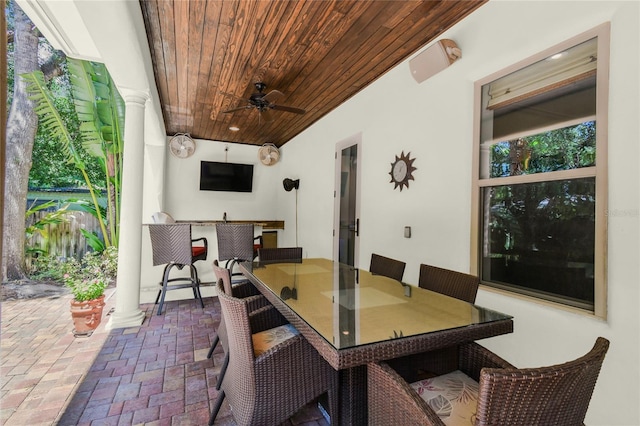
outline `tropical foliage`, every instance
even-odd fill
[[[26,227],[26,239],[27,243],[26,252],[33,256],[44,255],[48,254],[38,247],[30,246],[29,242],[34,235],[38,234],[46,240],[48,237],[48,232],[50,225],[57,224],[67,221],[66,212],[68,205],[65,205],[53,211],[49,212],[43,217]],[[48,209],[57,205],[57,202],[53,201],[49,201],[38,205],[35,200],[28,209],[26,213],[27,219],[37,212]]]
[[[103,294],[106,287],[115,280],[117,273],[117,248],[111,247],[101,253],[93,252],[87,253],[80,262],[74,258],[65,259],[54,256],[44,256],[37,258],[34,267],[33,278],[61,281],[70,289],[77,301],[84,301],[96,298]]]
[[[594,120],[513,140],[500,142],[493,145],[491,151],[491,177],[513,176],[523,174],[530,174],[572,169],[595,165],[596,140],[595,136],[596,126]]]
[[[491,272],[493,281],[514,283],[589,303],[593,303],[593,282],[595,211],[595,177],[584,177],[556,180],[546,180],[541,176],[540,181],[497,185],[485,188],[485,229],[489,231],[485,256],[487,262],[492,262]],[[589,121],[583,123],[495,144],[491,148],[491,177],[500,179],[511,176],[538,174],[594,166],[596,162],[595,150],[596,142],[595,134],[596,122]]]
[[[80,149],[75,143],[75,139],[56,104],[56,99],[52,91],[45,83],[41,70],[22,75],[28,84],[28,90],[36,105],[35,110],[39,118],[40,129],[57,141],[64,161],[79,170],[85,185],[89,189],[91,204],[80,204],[81,209],[94,215],[99,220],[101,233],[84,233],[93,248],[99,251],[118,244],[118,232],[121,176],[124,111],[124,103],[106,69],[103,64],[93,63],[68,58],[67,65],[69,70],[71,87],[79,124],[78,129],[82,141]],[[102,171],[101,178],[93,178],[89,175],[87,165],[87,155],[98,162]],[[104,191],[106,196],[107,206],[101,205],[99,198]]]
[[[69,58],[68,63],[75,106],[80,124],[83,148],[100,162],[104,169],[106,180],[107,220],[111,245],[118,246],[118,240],[120,205],[120,196],[122,177],[122,163],[124,120],[125,108],[124,101],[120,95],[104,64],[77,60]],[[105,236],[105,245],[109,245]],[[96,214],[100,213],[97,208]]]
[[[78,168],[72,163],[67,163],[64,151],[60,149],[61,142],[39,127],[35,138],[32,157],[33,162],[29,175],[29,190],[38,189],[65,188],[73,188],[84,186],[84,179]],[[82,149],[78,118],[70,91],[67,73],[48,82],[48,87],[54,95],[55,108],[59,111],[61,117],[73,139],[73,143],[85,164],[85,170],[91,182],[100,182],[105,179],[101,164]]]

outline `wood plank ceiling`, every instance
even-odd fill
[[[258,145],[270,142],[279,147],[301,132],[487,1],[483,0],[464,1],[298,0],[140,0],[163,112],[167,134],[188,133],[195,138]],[[282,93],[282,97],[273,96],[276,106],[290,106],[305,110],[305,115],[274,109],[268,111],[274,121],[268,122],[256,108],[248,108],[229,113],[223,111],[249,105],[249,97],[256,92],[255,82],[266,83],[265,93],[276,90]],[[232,132],[229,126],[236,126],[241,130]]]

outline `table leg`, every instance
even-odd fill
[[[366,365],[359,366],[338,371],[339,401],[340,425],[367,425],[368,414],[367,395],[367,372]]]

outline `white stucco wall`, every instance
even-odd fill
[[[277,193],[282,192],[281,163],[270,166],[263,166],[258,159],[258,146],[231,144],[220,142],[196,140],[196,153],[187,159],[180,159],[170,154],[166,154],[166,163],[163,199],[163,210],[171,215],[177,220],[192,220],[196,221],[221,220],[226,212],[228,220],[283,220],[278,214]],[[199,191],[200,161],[214,161],[249,164],[254,164],[253,189],[252,193],[244,193],[209,191]],[[157,294],[157,284],[162,275],[162,266],[153,267],[150,241],[148,230],[143,229],[142,241],[143,247],[141,285],[141,302],[153,302]],[[192,226],[193,239],[204,236],[208,239],[209,252],[207,262],[196,262],[200,278],[207,283],[215,281],[211,262],[217,258],[217,240],[214,226]],[[168,292],[168,300],[193,297],[189,290]],[[153,211],[146,209],[147,216],[143,217],[143,223],[152,223],[151,215]],[[205,288],[203,296],[213,295],[213,288]],[[155,189],[147,185],[145,189],[151,191]]]
[[[471,163],[473,126],[473,82],[607,21],[611,21],[610,105],[609,112],[609,166],[608,319],[604,321],[480,289],[477,304],[515,315],[515,330],[513,334],[485,340],[484,344],[518,366],[542,366],[577,358],[589,350],[599,335],[612,341],[587,416],[588,425],[639,425],[639,313],[639,179],[637,165],[639,158],[639,6],[638,2],[595,2],[491,1],[440,37],[454,39],[462,50],[462,59],[420,85],[412,79],[407,60],[285,146],[288,160],[282,166],[287,172],[301,178],[299,198],[300,242],[309,256],[331,257],[334,151],[336,142],[362,131],[362,168],[360,265],[367,267],[372,251],[407,261],[404,280],[417,285],[420,262],[463,271],[469,271],[470,242]],[[390,164],[401,151],[410,151],[417,168],[409,189],[398,192],[389,181]],[[412,226],[412,239],[403,238],[404,225]]]

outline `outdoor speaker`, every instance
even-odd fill
[[[442,39],[432,45],[409,61],[409,66],[413,77],[419,84],[432,76],[448,67],[461,57],[461,51],[453,40],[447,39]]]

